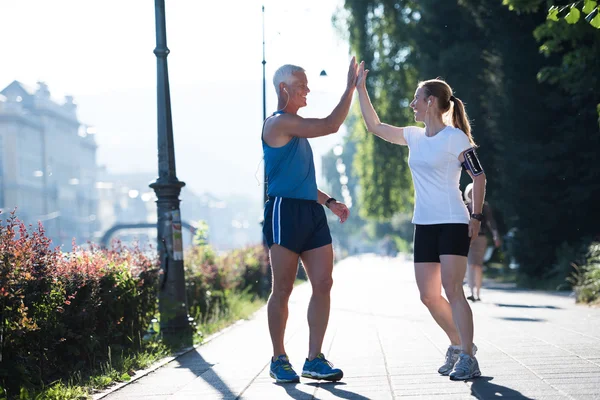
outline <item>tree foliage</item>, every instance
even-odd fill
[[[507,227],[516,230],[515,255],[525,277],[546,277],[556,260],[555,250],[563,243],[573,244],[600,231],[597,220],[590,217],[600,196],[600,164],[595,161],[600,142],[598,111],[600,107],[600,32],[582,19],[574,25],[562,19],[558,22],[547,19],[546,2],[535,0],[505,0],[505,5],[495,0],[461,0],[441,2],[436,1],[346,0],[345,6],[349,13],[348,24],[352,49],[371,71],[367,84],[375,107],[382,121],[400,126],[414,123],[408,104],[419,80],[442,77],[454,88],[455,95],[465,102],[473,125],[473,132],[488,179],[488,199],[502,215]],[[353,128],[358,143],[356,156],[365,215],[385,219],[410,204],[411,186],[404,147],[390,145],[370,134],[362,126]]]

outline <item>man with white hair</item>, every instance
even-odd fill
[[[272,291],[268,301],[268,323],[273,346],[270,374],[277,382],[299,382],[299,378],[289,362],[284,346],[284,335],[288,314],[288,301],[292,291],[300,257],[312,285],[312,296],[308,307],[309,339],[309,352],[302,371],[302,377],[335,381],[342,379],[343,372],[325,359],[321,349],[328,322],[330,310],[330,292],[332,285],[333,254],[332,241],[323,206],[328,207],[343,223],[350,214],[346,206],[317,188],[312,150],[307,139],[336,133],[347,116],[355,88],[357,73],[357,64],[354,56],[350,62],[346,88],[339,103],[327,118],[303,118],[297,114],[299,109],[307,105],[308,83],[304,68],[292,65],[285,65],[279,68],[274,75],[274,83],[278,98],[278,111],[264,121],[262,141],[265,164],[268,200],[265,206],[263,233],[269,247],[273,279]]]

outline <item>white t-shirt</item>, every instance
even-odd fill
[[[461,165],[458,159],[459,155],[467,149],[473,147],[465,133],[460,129],[448,126],[432,137],[426,137],[424,128],[411,126],[403,129],[405,139],[409,148],[409,157],[408,162],[411,172],[415,190],[415,200],[413,220],[414,224],[424,225],[450,223],[469,223],[470,216],[462,198],[462,194],[459,187],[459,182],[461,171]]]

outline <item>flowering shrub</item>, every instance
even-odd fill
[[[158,272],[156,260],[147,256],[138,248],[124,248],[118,244],[108,251],[93,247],[85,251],[74,246],[72,253],[62,253],[58,248],[52,249],[41,225],[36,229],[26,227],[13,214],[5,220],[0,219],[0,386],[14,393],[22,386],[32,387],[55,380],[73,372],[89,370],[107,361],[110,346],[112,352],[139,347],[149,321],[157,313],[156,286]]]

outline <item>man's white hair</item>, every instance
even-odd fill
[[[306,72],[303,68],[295,65],[287,64],[277,69],[274,75],[273,79],[273,83],[276,91],[279,96],[279,85],[283,82],[287,84],[291,84],[291,79],[293,78],[293,74],[299,72]]]

